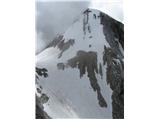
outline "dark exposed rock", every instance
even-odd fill
[[[93,36],[89,36],[90,40],[92,37]]]
[[[58,63],[57,66],[58,69],[63,70],[64,70],[65,66],[64,63]]]
[[[86,35],[86,26],[88,28],[88,32],[91,33],[91,28],[90,28],[90,25],[88,25],[88,21],[89,21],[89,13],[92,12],[91,10],[87,9],[86,11],[84,11],[84,17],[83,17],[83,31],[85,36]],[[88,25],[88,26],[87,25]]]
[[[93,90],[97,92],[97,98],[99,102],[99,105],[102,107],[107,107],[107,104],[101,93],[100,87],[97,81],[96,75],[94,74],[98,73],[97,58],[97,53],[92,51],[87,52],[83,51],[78,51],[77,54],[77,56],[69,60],[68,61],[68,65],[72,67],[73,68],[77,67],[79,69],[80,73],[80,77],[81,77],[87,72],[89,80],[90,80],[91,88],[92,86]]]
[[[86,34],[86,25],[87,23],[85,21],[85,16],[84,14],[83,23],[83,30],[85,36]]]
[[[39,97],[37,95],[36,98],[36,119],[51,119],[51,117],[43,110],[44,108],[41,102]]]
[[[56,47],[57,46],[59,50],[61,50],[60,54],[59,55],[59,59],[62,55],[64,51],[65,52],[68,48],[69,49],[71,45],[72,47],[75,42],[75,40],[73,39],[69,39],[68,41],[64,42],[65,40],[63,36],[64,35],[60,35],[58,36],[49,44],[47,48],[52,47]]]
[[[59,58],[62,56],[63,52],[70,48],[71,45],[72,47],[75,42],[75,40],[74,39],[70,39],[66,42],[63,41],[65,40],[60,41],[57,46],[58,46],[58,47],[61,51],[59,55]]]
[[[42,93],[41,97],[40,98],[41,103],[43,104],[47,102],[48,102],[49,98],[46,94]]]
[[[36,67],[36,72],[39,76],[48,77],[47,71],[48,73],[47,69],[43,68],[40,68]],[[40,79],[39,78],[36,74],[36,79]]]
[[[41,89],[39,88],[37,88],[37,92],[40,93],[41,93]]]
[[[104,51],[103,60],[105,65],[107,61],[107,70],[106,74],[107,76],[106,82],[107,80],[107,84],[110,84],[110,88],[111,88],[113,92],[112,95],[112,114],[113,118],[117,119],[120,118],[124,118],[124,85],[123,70],[124,72],[122,65],[123,67],[123,61],[117,57],[116,53],[115,52],[112,48],[108,48],[104,47]],[[119,63],[116,62],[118,61],[122,61],[121,62],[117,62]],[[115,60],[115,59],[118,60],[116,61]]]
[[[88,25],[88,32],[91,33],[91,27],[92,26]]]
[[[112,48],[107,48],[104,46],[103,64],[106,64],[107,61],[107,71],[106,73],[107,77],[106,82],[107,80],[107,84],[110,84],[110,88],[113,90],[112,99],[112,116],[117,119],[120,118],[124,118],[124,74],[124,64],[122,60],[125,57],[119,48],[119,42],[122,47],[124,50],[124,25],[105,14],[104,13],[100,13],[100,17],[101,23],[103,26],[103,32],[107,41],[111,47]]]
[[[37,81],[38,79],[39,81],[39,76],[48,77],[48,72],[47,74],[48,70],[45,68],[40,68],[36,67],[36,84],[40,87],[36,89],[38,90],[37,91],[40,95],[41,93],[41,97],[38,97],[36,94],[36,119],[49,119],[52,117],[49,117],[45,111],[42,109],[44,109],[43,104],[47,102],[49,99],[49,98],[46,94],[42,93],[42,86],[39,85]]]
[[[35,75],[35,81],[37,85],[39,79],[38,75]]]
[[[113,48],[116,52],[116,54],[123,58],[123,56],[119,49],[118,50],[119,46],[117,43],[117,40],[115,39],[118,39],[118,41],[121,45],[124,50],[124,25],[121,23],[117,21],[105,14],[101,12],[100,15],[101,24],[103,25],[103,32],[108,43],[110,44],[111,48]]]
[[[99,101],[99,105],[102,107],[107,107],[107,104],[100,91],[97,91],[97,96]]]
[[[69,60],[68,61],[68,65],[69,65],[74,68],[75,67],[79,66],[78,67],[80,71],[80,77],[84,76],[82,75],[85,74],[87,68],[88,73],[89,71],[90,73],[89,69],[92,68],[92,72],[95,73],[95,72],[98,73],[97,62],[97,53],[92,51],[88,52],[82,51],[78,51],[77,54],[78,55],[73,58]]]
[[[101,75],[101,79],[103,77],[102,66],[100,62],[99,65],[99,74]]]
[[[92,12],[89,8],[83,12],[85,14],[91,12]]]
[[[95,20],[96,18],[96,14],[93,14],[94,18]]]
[[[51,43],[48,47],[53,47],[51,46],[56,47],[59,42],[63,39],[63,35],[60,35],[56,37]]]
[[[89,19],[89,13],[93,11],[89,10],[88,8],[85,12],[84,10],[84,15],[87,15],[87,18],[86,23],[88,23]]]
[[[42,89],[43,89],[41,85],[39,86],[41,90]]]

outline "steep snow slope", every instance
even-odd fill
[[[114,114],[116,104],[111,100],[114,98],[113,94],[115,89],[114,89],[115,85],[112,84],[114,80],[106,81],[109,79],[106,77],[114,78],[107,74],[107,70],[111,67],[110,71],[115,66],[120,66],[120,72],[123,72],[123,45],[122,40],[117,34],[115,30],[116,28],[112,29],[108,22],[113,19],[106,15],[104,19],[104,14],[97,10],[87,9],[79,19],[62,35],[58,35],[48,47],[47,49],[37,56],[37,61],[36,66],[40,68],[47,68],[49,77],[45,78],[39,78],[37,86],[41,86],[42,92],[46,94],[50,99],[44,104],[44,110],[50,117],[55,118],[117,118],[121,117]],[[116,74],[112,73],[118,78],[119,73],[115,70]],[[116,57],[111,56],[112,50]],[[106,18],[110,19],[104,23]],[[108,29],[104,28],[109,25]],[[123,73],[120,73],[121,77]],[[112,74],[111,71],[109,74]],[[114,86],[113,88],[110,85]],[[112,34],[115,33],[116,35]]]

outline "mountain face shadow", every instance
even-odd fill
[[[111,88],[113,92],[112,95],[112,114],[113,118],[124,118],[124,80],[123,73],[124,75],[123,71],[124,67],[123,69],[123,61],[120,60],[122,59],[118,59],[116,54],[115,53],[113,49],[104,47],[104,51],[103,60],[105,65],[107,61],[107,69],[106,67],[107,71],[106,74],[107,78],[106,80],[107,84],[110,84],[110,88]],[[118,61],[120,62],[117,62]]]
[[[124,117],[124,61],[123,63],[124,56],[120,49],[119,49],[121,45],[124,52],[124,25],[105,14],[101,12],[100,14],[101,22],[102,26],[103,24],[103,32],[105,36],[106,41],[108,42],[111,47],[109,48],[108,49],[105,45],[104,47],[103,62],[104,66],[107,62],[106,74],[107,78],[106,80],[107,84],[110,84],[110,88],[111,88],[113,92],[112,95],[112,117],[115,119],[123,119]]]

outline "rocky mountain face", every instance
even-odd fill
[[[40,100],[43,107],[43,111],[47,114],[52,118],[118,118],[124,118],[124,60],[124,53],[123,55],[124,47],[124,33],[123,24],[115,20],[109,16],[97,10],[91,9],[87,9],[73,24],[63,35],[58,35],[46,49],[42,53],[37,56],[37,67],[36,71],[39,72],[41,77],[40,78],[38,73],[37,77],[36,88],[37,86],[36,95],[39,101]],[[45,72],[48,72],[46,76]],[[42,69],[39,68],[46,68]]]
[[[37,94],[36,92],[36,99],[35,103],[36,101],[36,107],[35,105],[36,111],[36,119],[49,119],[52,117],[48,116],[48,114],[44,111],[44,107],[43,104],[47,102],[48,102],[49,98],[46,94],[42,93],[42,86],[39,85],[39,79],[40,77],[44,77],[44,78],[48,77],[47,70],[48,69],[42,68],[37,68],[36,66],[36,88],[37,86],[36,90]]]
[[[102,13],[100,14],[101,18],[101,24],[103,24],[103,31],[106,39],[110,45],[112,47],[108,48],[107,49],[105,45],[104,47],[103,64],[106,64],[107,62],[107,68],[106,72],[107,80],[106,78],[107,84],[110,84],[110,88],[111,88],[113,92],[112,95],[112,114],[113,118],[124,118],[124,60],[124,53],[123,55],[124,47],[124,28],[123,24],[122,24],[106,15]]]

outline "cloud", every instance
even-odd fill
[[[37,43],[36,53],[38,53],[42,51],[54,38],[57,34],[62,34],[84,10],[88,8],[89,4],[89,1],[76,1],[78,2],[71,1],[67,2],[63,1],[64,2],[53,1],[55,2],[36,2],[36,23],[37,39]]]

